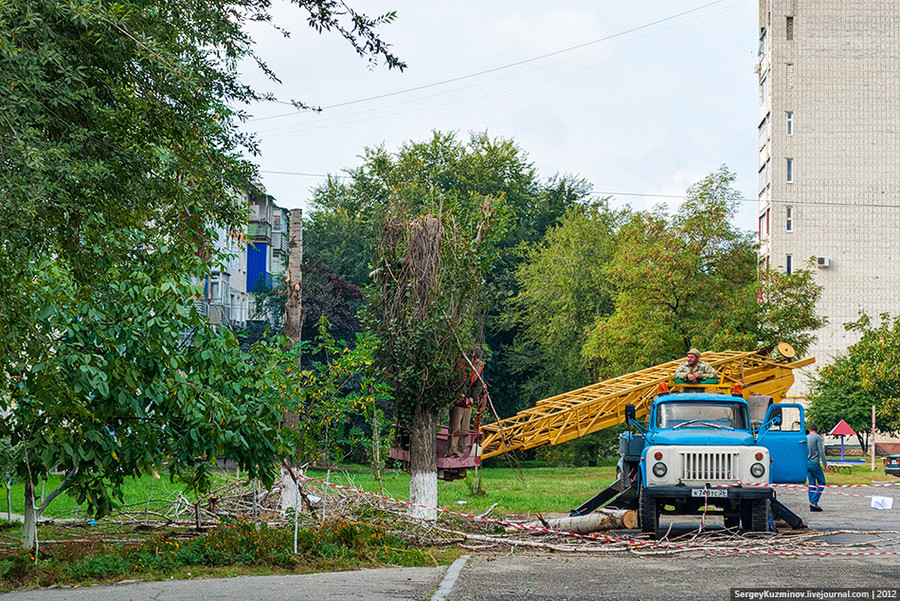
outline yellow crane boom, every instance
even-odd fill
[[[672,375],[682,360],[676,360],[601,382],[539,401],[536,406],[494,423],[482,425],[481,457],[486,458],[514,450],[525,450],[546,444],[555,445],[625,422],[625,405],[634,404],[638,418],[647,415],[653,398],[657,395],[659,382],[673,384]],[[704,353],[703,360],[718,370],[722,384],[742,383],[744,395],[756,394],[771,395],[777,403],[782,401],[794,381],[793,370],[814,363],[813,357],[795,361],[785,357],[773,358],[757,352],[722,351]]]

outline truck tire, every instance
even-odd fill
[[[641,531],[645,533],[649,533],[655,536],[659,528],[659,514],[657,501],[648,494],[646,487],[641,486],[639,505],[639,519]]]
[[[768,531],[770,508],[770,503],[769,499],[758,499],[752,501],[750,507],[750,530],[754,532],[764,532]]]

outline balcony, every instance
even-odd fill
[[[248,230],[247,235],[250,241],[268,241],[271,236],[271,226],[266,223],[250,223],[248,226]]]

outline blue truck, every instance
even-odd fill
[[[777,500],[775,488],[766,485],[785,483],[804,483],[806,479],[807,445],[803,406],[791,403],[772,403],[772,398],[756,394],[744,399],[739,388],[730,390],[728,386],[673,386],[671,393],[664,384],[652,403],[647,421],[637,421],[633,404],[626,406],[625,413],[629,429],[620,436],[620,455],[616,483],[573,511],[572,515],[584,515],[601,506],[637,509],[639,526],[643,532],[657,535],[661,516],[695,514],[702,511],[722,514],[726,527],[754,531],[769,531],[776,518],[785,521],[793,528],[804,527],[802,519]]]

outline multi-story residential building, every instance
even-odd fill
[[[247,281],[246,288],[250,295],[250,319],[256,321],[271,321],[273,316],[263,315],[254,302],[254,291],[260,286],[268,287],[280,285],[283,281],[288,249],[288,210],[277,206],[274,197],[268,194],[260,184],[251,189],[250,202],[251,211],[247,237],[249,244],[247,250]]]
[[[273,197],[267,194],[262,186],[257,184],[246,193],[245,198],[250,210],[250,220],[246,233],[221,229],[216,231],[215,249],[227,257],[222,264],[214,266],[205,284],[206,298],[197,304],[198,310],[207,317],[211,323],[237,329],[246,328],[249,322],[270,322],[276,317],[269,315],[262,315],[255,309],[254,292],[256,285],[276,286],[283,281],[288,248],[287,231],[289,211],[277,206]]]
[[[242,232],[218,229],[215,244],[217,250],[224,251],[226,258],[223,264],[214,266],[207,285],[208,317],[211,323],[224,325],[231,328],[245,328],[248,317],[249,301],[247,289],[247,245]]]
[[[825,288],[818,309],[830,322],[818,332],[818,343],[809,351],[822,366],[858,339],[856,333],[845,331],[843,324],[857,319],[862,312],[876,318],[881,312],[900,313],[900,121],[900,13],[895,3],[872,0],[760,0],[759,7],[759,254],[761,267],[789,271],[805,267],[811,258],[817,282]],[[805,378],[800,379],[794,393],[806,394]]]

